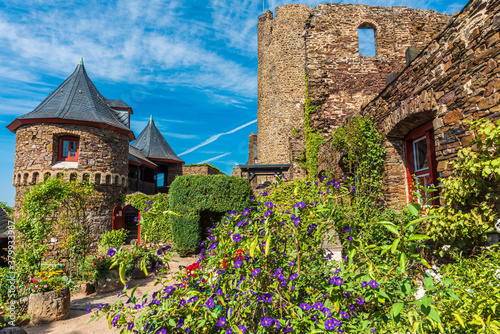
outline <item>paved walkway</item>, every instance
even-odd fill
[[[106,318],[102,318],[98,321],[88,324],[91,318],[91,314],[85,314],[89,306],[94,308],[103,303],[110,303],[117,300],[118,291],[102,294],[96,293],[88,296],[72,298],[69,317],[67,319],[58,321],[51,323],[25,328],[27,334],[103,334],[116,332],[114,329],[109,330]],[[159,286],[154,287],[155,277],[151,275],[143,279],[135,280],[128,283],[131,288],[137,285],[136,296],[142,296],[147,290],[151,293],[159,289]],[[182,258],[177,256],[173,258],[170,264],[172,270],[177,272],[179,264],[186,266],[194,262],[198,259],[193,257]]]

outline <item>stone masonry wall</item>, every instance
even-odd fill
[[[438,171],[442,177],[448,177],[451,171],[446,162],[457,159],[457,150],[470,145],[471,140],[475,135],[463,121],[489,117],[493,122],[500,118],[500,39],[500,0],[475,0],[470,2],[459,14],[455,16],[445,30],[431,42],[395,80],[361,111],[361,116],[374,118],[377,126],[386,140],[387,155],[385,163],[384,187],[387,201],[403,203],[407,198],[407,189],[405,173],[403,139],[409,131],[429,121],[433,122]]]
[[[258,23],[258,110],[257,114],[258,124],[258,164],[285,164],[290,163],[289,144],[289,137],[294,129],[302,126],[304,111],[303,107],[305,84],[304,80],[305,68],[305,52],[304,41],[302,36],[306,21],[313,9],[309,6],[292,4],[278,7],[276,9],[276,18],[270,10],[261,16]]]
[[[119,199],[121,194],[125,191],[127,185],[128,155],[128,143],[129,139],[126,135],[106,129],[80,125],[60,124],[35,124],[31,125],[23,125],[16,130],[16,146],[13,184],[16,188],[15,209],[17,213],[23,197],[31,185],[41,182],[46,177],[63,177],[69,180],[86,180],[97,183],[97,190],[104,196],[100,207],[95,209],[92,215],[93,232],[97,237],[105,230],[110,230],[113,207],[120,203]],[[74,136],[79,137],[79,154],[78,169],[56,169],[52,167],[58,157],[58,144],[60,136]]]
[[[402,70],[405,66],[405,50],[411,46],[423,49],[437,33],[441,31],[451,16],[428,10],[412,9],[400,6],[390,7],[378,7],[361,5],[321,4],[313,10],[305,26],[306,62],[310,97],[315,105],[322,106],[311,118],[313,127],[322,131],[325,136],[344,122],[346,118],[358,112],[362,104],[374,98],[386,86],[386,77],[389,73]],[[374,28],[376,55],[372,57],[359,55],[358,28]]]
[[[213,175],[224,174],[212,167],[208,166],[182,166],[182,175]]]
[[[405,7],[373,7],[361,5],[327,4],[319,5],[314,9],[308,6],[295,4],[276,7],[276,17],[269,11],[260,17],[258,27],[258,164],[284,164],[293,162],[291,152],[300,145],[292,137],[292,130],[302,128],[304,113],[304,76],[307,71],[310,96],[314,105],[322,106],[312,117],[312,126],[324,132],[325,136],[335,127],[340,125],[345,119],[358,111],[362,104],[374,98],[385,86],[385,78],[390,72],[403,70],[405,63],[405,49],[409,46],[423,48],[437,32],[441,31],[449,19],[448,15],[427,10],[409,9]],[[361,57],[358,52],[358,28],[375,28],[376,57]]]

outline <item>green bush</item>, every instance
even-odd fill
[[[140,193],[136,193],[125,196],[125,201],[131,204],[135,208],[141,212],[141,219],[140,223],[141,227],[141,240],[145,242],[163,242],[167,243],[172,242],[172,232],[169,214],[169,194],[161,193],[151,196]]]
[[[253,194],[252,189],[247,180],[230,176],[222,175],[188,175],[177,177],[171,185],[170,192],[170,209],[181,216],[172,215],[170,218],[172,223],[172,231],[175,248],[180,254],[186,254],[195,252],[198,248],[203,238],[203,233],[221,218],[227,212],[231,210],[242,210],[249,205]]]
[[[492,229],[499,216],[494,204],[498,205],[499,198],[500,164],[500,121],[494,124],[481,120],[472,123],[470,129],[477,130],[477,138],[470,143],[478,148],[473,152],[470,147],[462,149],[458,153],[459,161],[451,163],[453,167],[453,175],[441,180],[444,187],[441,194],[445,205],[428,209],[427,214],[441,216],[429,222],[428,229],[428,235],[439,244],[443,244],[469,252],[477,245],[484,245],[486,241],[486,232]]]
[[[110,248],[118,248],[125,244],[126,239],[129,232],[127,230],[123,229],[118,229],[120,230],[114,230],[103,233],[101,237],[100,244],[104,250],[108,250]]]

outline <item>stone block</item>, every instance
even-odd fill
[[[31,320],[31,324],[37,324],[51,322],[65,319],[68,317],[70,309],[70,292],[68,288],[67,288],[41,293],[34,293],[29,296],[29,304],[28,311]]]
[[[399,72],[391,72],[388,76],[387,74],[386,81],[386,86],[390,85],[398,76],[399,74]]]
[[[421,51],[417,48],[413,47],[408,47],[405,52],[406,62],[406,66],[409,66],[413,60],[417,57],[420,52]]]
[[[453,123],[459,121],[463,119],[463,115],[461,111],[457,109],[445,115],[444,119],[444,123],[447,124]]]
[[[119,275],[118,269],[114,269],[110,270],[107,276],[98,280],[96,286],[96,291],[99,293],[104,293],[109,292],[116,291],[122,288],[124,286],[123,285],[120,280]]]
[[[19,327],[7,327],[0,330],[0,334],[27,334],[27,333],[23,328]]]

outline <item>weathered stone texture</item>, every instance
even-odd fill
[[[258,25],[259,48],[258,91],[258,164],[281,163],[292,163],[292,130],[301,128],[304,115],[304,76],[307,71],[310,96],[314,104],[322,107],[311,116],[313,128],[320,129],[326,137],[333,128],[339,126],[348,117],[358,112],[360,107],[376,96],[386,85],[386,77],[389,73],[403,70],[406,61],[405,52],[409,46],[423,49],[436,33],[443,29],[449,19],[448,15],[426,10],[411,9],[404,7],[373,7],[361,5],[322,4],[314,8],[296,4],[277,7],[275,19],[270,11],[261,16]],[[375,57],[364,57],[359,55],[358,38],[358,28],[374,28],[377,53]]]
[[[99,207],[93,209],[90,218],[93,234],[96,238],[106,230],[111,230],[111,220],[113,207],[120,203],[120,196],[125,190],[127,186],[128,158],[128,139],[127,135],[103,128],[69,124],[43,124],[22,125],[16,131],[16,142],[13,184],[16,188],[16,194],[15,203],[16,215],[25,193],[29,190],[30,186],[43,181],[45,177],[62,177],[68,180],[86,180],[97,183],[97,189],[102,196],[102,201]],[[59,136],[72,136],[79,137],[79,158],[77,168],[65,169],[52,167],[58,158]],[[55,247],[55,243],[51,243],[51,250]]]
[[[450,17],[447,15],[427,10],[412,9],[404,7],[377,7],[361,5],[323,4],[317,6],[310,16],[306,24],[305,42],[306,46],[306,63],[310,97],[315,105],[322,106],[312,117],[312,126],[320,130],[326,135],[344,122],[346,118],[358,112],[360,107],[372,99],[385,87],[387,74],[400,71],[405,67],[406,61],[405,51],[409,47],[422,48],[431,41],[433,35],[442,30]],[[372,57],[359,55],[358,28],[370,28],[375,30],[375,39],[376,55]]]
[[[30,323],[35,325],[36,324],[51,322],[65,319],[69,316],[70,306],[70,293],[68,288],[66,288],[47,292],[31,294],[29,298],[29,307]]]
[[[289,137],[294,129],[300,127],[303,121],[304,110],[303,108],[305,83],[304,79],[305,69],[305,52],[304,41],[302,36],[306,21],[313,9],[311,6],[291,4],[276,8],[276,17],[269,11],[262,15],[258,24],[258,110],[257,114],[258,122],[258,164],[285,164],[290,163],[289,147],[290,149]]]
[[[182,175],[214,175],[223,174],[218,170],[210,166],[182,166]]]
[[[385,164],[385,180],[386,200],[393,202],[406,202],[403,138],[411,130],[430,121],[433,122],[438,171],[443,178],[450,175],[450,167],[447,162],[457,159],[457,151],[470,144],[475,135],[462,121],[488,118],[494,121],[500,118],[499,108],[500,88],[500,69],[497,65],[500,61],[500,0],[474,0],[469,3],[450,23],[413,61],[395,80],[361,111],[363,117],[373,117],[378,128],[386,139],[387,156]]]

